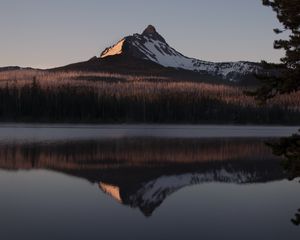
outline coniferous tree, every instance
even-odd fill
[[[285,52],[285,56],[281,60],[282,63],[276,76],[271,77],[261,76],[259,78],[263,85],[252,94],[259,100],[265,101],[279,94],[291,93],[300,89],[300,0],[262,0],[263,5],[271,7],[276,12],[279,22],[283,25],[283,29],[274,29],[275,34],[279,34],[284,32],[288,32],[289,36],[287,40],[280,39],[274,42],[274,49],[283,49]]]
[[[263,85],[255,92],[252,94],[259,100],[264,101],[279,94],[289,93],[300,90],[300,0],[262,0],[263,5],[271,7],[276,12],[279,22],[283,25],[283,29],[274,29],[275,34],[279,34],[288,31],[290,37],[286,40],[278,40],[274,42],[274,49],[285,49],[285,56],[281,60],[282,64],[279,73],[276,77],[266,77],[260,76]],[[271,144],[274,154],[285,157],[285,161],[283,163],[284,167],[289,173],[291,179],[300,176],[300,134],[294,134],[293,136],[286,138],[282,138],[277,144]]]

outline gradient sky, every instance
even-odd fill
[[[154,25],[159,33],[165,38],[170,45],[185,55],[211,61],[233,61],[240,60],[259,61],[263,59],[277,63],[284,52],[273,49],[273,41],[277,38],[272,29],[280,26],[275,15],[270,8],[265,7],[261,4],[261,0],[147,0],[0,0],[0,66],[16,65],[47,68],[85,60],[99,54],[104,48],[111,45],[123,37],[143,30],[149,24]]]

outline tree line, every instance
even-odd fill
[[[207,94],[204,95],[192,90],[188,91],[180,91],[171,87],[166,87],[163,91],[158,88],[150,91],[146,88],[136,93],[137,89],[132,89],[127,91],[122,88],[111,91],[100,90],[88,85],[83,85],[79,86],[70,84],[42,87],[35,77],[31,83],[20,86],[13,84],[0,87],[0,121],[45,122],[84,122],[107,123],[196,123],[219,124],[299,124],[300,120],[300,111],[287,108],[287,106],[273,105],[255,106],[257,105],[245,105],[222,99],[221,95]],[[118,88],[117,84],[114,88]]]

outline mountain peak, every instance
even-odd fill
[[[157,33],[156,28],[152,25],[148,25],[148,27],[143,31],[142,35],[156,34]]]
[[[158,33],[153,25],[149,25],[143,32],[142,34],[138,34],[138,33],[125,37],[113,46],[107,48],[101,53],[100,58],[104,58],[119,55],[134,57],[134,58],[151,61],[164,67],[168,67],[178,69],[182,69],[195,72],[204,73],[215,76],[216,78],[227,79],[231,81],[237,81],[245,76],[256,74],[262,70],[258,64],[246,62],[236,62],[214,63],[187,57],[177,51],[168,44],[162,36]]]
[[[165,39],[157,32],[155,27],[152,25],[148,25],[148,27],[143,31],[144,32],[140,35],[147,38],[149,38],[160,41],[164,43],[166,43]]]

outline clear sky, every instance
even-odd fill
[[[86,60],[96,55],[99,56],[101,51],[123,37],[143,30],[149,24],[154,25],[159,33],[165,38],[170,45],[185,55],[211,61],[231,61],[240,60],[259,61],[263,59],[277,63],[284,53],[273,49],[273,41],[278,37],[273,33],[272,29],[280,26],[275,15],[270,8],[265,7],[261,4],[261,0],[0,0],[0,66],[16,65],[46,68]]]

